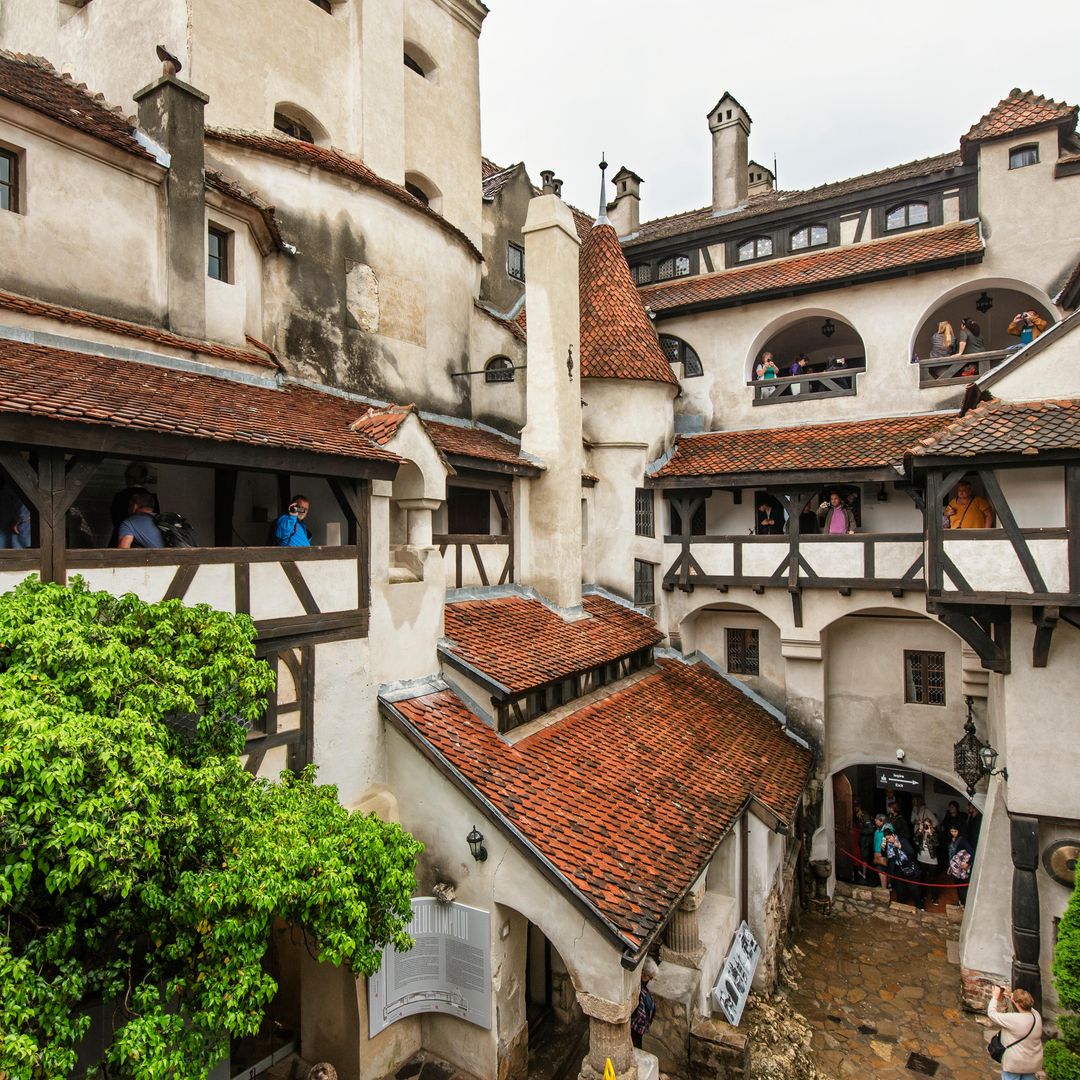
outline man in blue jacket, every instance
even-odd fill
[[[287,511],[278,518],[275,526],[274,535],[277,546],[292,547],[311,547],[311,534],[304,522],[310,508],[308,497],[297,494],[292,497]]]

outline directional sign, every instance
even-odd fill
[[[876,786],[880,789],[889,789],[921,794],[923,790],[923,774],[920,772],[886,766],[876,766]]]

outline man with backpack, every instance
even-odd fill
[[[167,546],[162,533],[155,521],[155,496],[148,491],[136,491],[131,497],[129,504],[129,515],[119,524],[117,546],[122,549],[129,548],[161,548]]]

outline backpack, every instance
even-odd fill
[[[192,548],[198,546],[193,527],[189,521],[180,514],[173,512],[162,512],[155,515],[153,519],[155,524],[161,533],[166,547],[171,548]]]

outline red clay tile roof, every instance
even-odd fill
[[[251,351],[183,337],[160,329],[83,311],[6,292],[0,290],[0,308],[15,311],[124,336],[220,359],[246,364],[277,369],[279,365],[263,351]]]
[[[134,138],[135,122],[123,116],[119,109],[108,104],[102,95],[89,91],[84,84],[76,84],[69,75],[61,75],[46,59],[0,50],[0,95],[50,117],[67,126],[91,135],[137,156],[153,160],[153,156]]]
[[[613,226],[605,223],[593,226],[582,246],[579,259],[580,305],[581,374],[583,378],[624,379],[665,382],[677,386],[678,382],[660,346],[654,329],[642,305]]]
[[[480,311],[498,324],[518,340],[525,342],[526,334],[524,326],[524,305],[515,318],[510,318],[493,310],[480,301],[474,301],[475,307]]]
[[[418,200],[403,187],[379,176],[361,160],[336,149],[319,146],[276,133],[272,135],[220,128],[207,127],[206,138],[244,147],[256,151],[283,158],[343,177],[364,186],[373,188],[433,220],[440,228],[460,241],[478,262],[483,262],[483,256],[468,237],[441,215]]]
[[[757,296],[765,297],[792,291],[809,291],[832,282],[871,276],[890,276],[893,272],[914,269],[933,269],[942,264],[973,263],[981,260],[985,246],[977,222],[966,222],[907,233],[899,236],[822,251],[817,253],[774,260],[706,275],[642,287],[639,292],[646,309],[657,312],[678,310],[695,305],[721,305]]]
[[[164,433],[214,441],[283,448],[392,464],[401,459],[349,429],[361,407],[343,398],[291,384],[277,389],[251,385],[230,379],[0,339],[0,413],[33,415],[55,420]]]
[[[920,440],[911,452],[916,457],[972,457],[982,454],[1015,454],[1034,457],[1042,451],[1080,449],[1080,399],[1021,402],[994,400],[981,403],[962,417],[954,420],[941,430]]]
[[[445,610],[445,636],[449,640],[443,651],[467,663],[514,696],[579,672],[610,662],[657,643],[663,639],[653,620],[612,600],[596,595],[584,596],[582,604],[589,617],[569,623],[537,599],[520,596],[506,596],[447,604]]]
[[[204,170],[206,186],[259,211],[275,245],[280,249],[284,247],[277,220],[275,207],[268,204],[255,193],[246,190],[230,178],[215,170],[209,168]]]
[[[919,440],[943,429],[957,414],[932,414],[780,428],[763,428],[678,436],[672,458],[652,474],[655,478],[846,469],[876,469],[901,466],[905,455]]]
[[[750,197],[745,208],[717,216],[711,206],[684,212],[642,223],[639,232],[623,244],[627,250],[652,241],[722,226],[776,211],[781,211],[936,173],[959,167],[962,163],[959,152],[951,152],[907,163],[800,191],[768,191]]]
[[[579,895],[610,924],[623,943],[637,950],[655,936],[674,904],[697,877],[752,796],[786,822],[793,818],[811,766],[811,753],[788,738],[771,715],[705,665],[661,660],[656,671],[510,746],[448,690],[384,706],[411,737],[419,737],[562,873]]]
[[[404,420],[411,414],[418,413],[416,406],[411,404],[406,406],[392,405],[374,408],[350,424],[351,429],[361,434],[382,446],[384,446],[393,439]]]
[[[483,199],[488,200],[493,199],[517,173],[524,163],[519,163],[506,167],[499,166],[485,157],[482,157],[482,185]]]
[[[974,160],[973,147],[980,141],[1015,135],[1053,124],[1076,126],[1078,108],[1031,92],[1015,88],[978,121],[961,139],[961,150],[966,161]]]
[[[538,474],[543,468],[535,461],[521,455],[519,441],[469,422],[452,423],[424,417],[423,423],[436,447],[449,458],[464,458],[505,464],[529,473]]]

